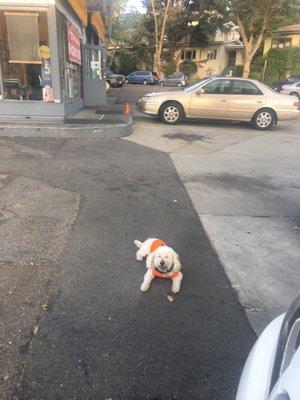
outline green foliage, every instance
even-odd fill
[[[174,62],[171,61],[169,62],[164,61],[166,62],[163,62],[162,69],[163,72],[166,76],[169,75],[173,74],[176,70],[176,66]]]
[[[186,60],[179,65],[179,70],[183,73],[189,77],[197,72],[197,66],[195,62],[194,61]]]
[[[221,74],[223,76],[227,76],[231,74],[232,76],[237,77],[242,77],[243,73],[243,65],[236,65],[232,66],[229,66],[224,69]]]
[[[132,72],[138,69],[138,61],[139,61],[138,57],[136,53],[131,51],[120,51],[115,59],[116,61],[116,72],[125,75],[127,75]]]
[[[300,48],[291,47],[289,48],[274,48],[270,49],[266,55],[257,57],[253,62],[250,75],[252,78],[261,80],[264,66],[264,62],[267,61],[267,64],[265,76],[265,82],[269,84],[273,82],[278,80],[283,79],[290,75],[300,75]]]

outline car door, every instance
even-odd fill
[[[170,78],[170,86],[176,86],[177,84],[177,75],[172,75]]]
[[[257,110],[264,106],[266,98],[262,91],[252,82],[248,80],[234,79],[231,97],[229,104],[228,116],[230,119],[245,120],[251,120],[253,116]]]
[[[131,83],[135,83],[136,72],[132,72],[128,77],[128,82]]]
[[[190,112],[189,116],[195,118],[228,119],[228,109],[230,98],[230,94],[232,86],[232,80],[228,79],[215,79],[201,87],[201,89],[197,89],[192,93],[190,101]]]
[[[173,76],[169,75],[165,77],[164,84],[167,86],[171,84],[171,81],[172,77]]]

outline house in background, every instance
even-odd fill
[[[220,74],[224,69],[231,66],[242,65],[244,58],[244,49],[243,44],[240,40],[240,35],[238,31],[238,26],[231,22],[229,22],[224,24],[223,30],[218,29],[209,39],[206,45],[186,47],[184,50],[181,48],[177,50],[177,59],[179,59],[177,67],[179,68],[180,63],[184,60],[190,60],[195,62],[197,66],[197,71],[195,77],[200,79],[207,76]]]
[[[292,25],[281,27],[277,30],[273,38],[270,37],[265,40],[264,45],[264,55],[272,48],[298,47],[300,47],[300,24]]]

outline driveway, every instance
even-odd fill
[[[128,140],[168,153],[185,187],[209,238],[217,253],[226,273],[237,292],[254,329],[258,333],[275,317],[286,310],[291,302],[299,293],[300,272],[298,267],[300,263],[300,174],[300,159],[299,155],[300,143],[300,123],[292,121],[280,123],[270,132],[260,132],[254,130],[246,124],[225,122],[186,122],[172,127],[164,125],[155,118],[135,113],[134,133]]]
[[[26,400],[55,399],[172,400],[233,400],[241,370],[255,337],[237,297],[226,276],[170,159],[167,154],[125,140],[20,138],[0,138],[0,223],[1,250],[0,255],[0,303],[1,311],[0,334],[0,398]],[[166,297],[170,292],[170,282],[156,279],[148,293],[141,293],[140,287],[146,267],[135,260],[134,238],[143,239],[149,236],[156,236],[164,239],[179,252],[184,268],[184,280],[181,292],[171,304]]]

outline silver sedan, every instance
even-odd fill
[[[294,82],[296,83],[286,84],[283,85],[281,90],[280,93],[285,94],[291,95],[299,98],[300,100],[300,82]]]

